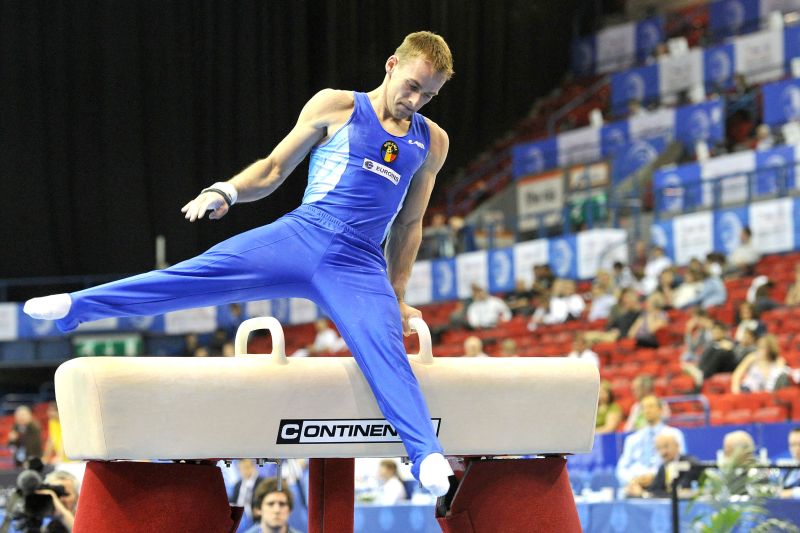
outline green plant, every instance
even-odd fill
[[[719,469],[707,470],[703,477],[699,491],[692,499],[689,509],[696,503],[701,502],[710,506],[713,510],[712,515],[695,517],[692,521],[692,530],[701,533],[728,533],[734,531],[737,526],[748,524],[750,533],[768,533],[780,531],[800,533],[800,528],[789,522],[770,518],[765,503],[766,499],[777,496],[778,487],[770,482],[767,469],[753,468],[755,462],[750,454],[743,454],[719,466]]]

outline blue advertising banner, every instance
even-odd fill
[[[656,221],[652,224],[650,234],[651,240],[654,245],[659,246],[664,249],[665,253],[668,257],[674,257],[674,241],[672,220],[667,220],[665,221]]]
[[[763,103],[763,120],[765,124],[774,125],[782,124],[800,118],[800,78],[795,78],[766,84],[762,86]]]
[[[659,78],[657,65],[648,65],[612,75],[611,82],[611,99],[612,109],[618,113],[624,112],[630,100],[646,102],[659,98]]]
[[[782,191],[784,192],[795,187],[796,148],[792,146],[780,146],[767,150],[756,151],[756,174],[754,195],[758,196],[775,194]]]
[[[515,286],[515,272],[514,265],[513,247],[489,250],[488,260],[489,276],[489,291],[493,293],[502,292],[507,292],[513,290]]]
[[[594,74],[596,67],[596,37],[593,35],[579,39],[573,41],[571,55],[572,72],[580,76],[586,76]]]
[[[656,205],[656,211],[660,213],[679,213],[702,204],[703,200],[703,191],[701,179],[701,168],[699,164],[692,163],[672,168],[659,170],[654,173],[653,179],[654,193]]]
[[[760,0],[719,0],[710,4],[710,14],[709,21],[712,34],[717,38],[731,36],[757,29],[760,21]]]
[[[708,92],[727,90],[733,86],[733,78],[735,71],[735,49],[732,43],[729,43],[704,49],[703,56],[704,78]]]
[[[517,145],[512,148],[512,171],[514,179],[531,174],[536,174],[541,172],[558,166],[558,154],[557,137],[554,136],[543,140]]]
[[[630,141],[629,126],[627,121],[622,120],[604,125],[600,131],[601,155],[604,159],[612,156],[615,151],[619,148],[626,145]]]
[[[657,45],[665,40],[664,20],[663,17],[653,17],[641,21],[636,24],[636,31],[635,44],[637,59],[641,63],[650,56]]]
[[[613,159],[612,184],[616,184],[637,171],[644,166],[653,161],[663,152],[666,147],[666,141],[661,137],[655,137],[655,138],[635,140],[617,149],[614,154]]]
[[[576,239],[574,235],[551,239],[548,244],[549,248],[548,254],[550,267],[556,276],[575,279],[577,276],[577,260]]]
[[[450,258],[448,259],[440,259],[432,261],[431,270],[432,274],[433,301],[452,300],[457,299],[457,283],[455,259]]]
[[[674,136],[688,146],[693,146],[698,141],[704,141],[712,145],[724,140],[724,113],[722,100],[719,99],[682,107],[676,110],[676,131]]]
[[[719,210],[714,213],[714,250],[728,255],[740,245],[740,237],[743,228],[749,226],[749,216],[747,207],[736,208]]]

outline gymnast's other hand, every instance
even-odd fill
[[[212,191],[203,192],[194,199],[185,205],[180,211],[185,214],[185,218],[191,222],[202,218],[207,211],[211,211],[208,218],[214,220],[222,218],[228,212],[229,207],[222,195],[220,193]]]
[[[399,304],[402,321],[403,331],[404,336],[409,336],[416,331],[412,330],[408,323],[409,319],[416,317],[422,318],[422,312],[415,308],[410,306],[404,302],[400,300]]]

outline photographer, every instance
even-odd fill
[[[6,510],[5,519],[0,527],[0,533],[57,533],[72,532],[79,490],[78,480],[70,473],[63,471],[52,472],[42,481],[37,469],[30,469],[23,472],[17,482],[17,490],[10,495]]]
[[[54,510],[51,521],[43,528],[43,532],[50,533],[71,532],[73,527],[74,519],[77,506],[79,490],[78,481],[72,474],[64,471],[54,471],[47,475],[45,479],[45,484],[53,486],[60,486],[64,489],[65,495],[59,497],[52,489],[44,489],[36,491],[37,494],[48,495],[52,498]]]

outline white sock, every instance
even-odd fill
[[[63,293],[44,297],[34,298],[28,301],[24,304],[23,311],[30,316],[37,319],[54,320],[62,318],[66,316],[71,308],[72,301],[68,293]]]
[[[420,470],[419,479],[424,488],[437,497],[444,496],[448,491],[450,487],[449,476],[454,475],[453,471],[445,457],[439,453],[431,453],[425,457],[420,465]]]

